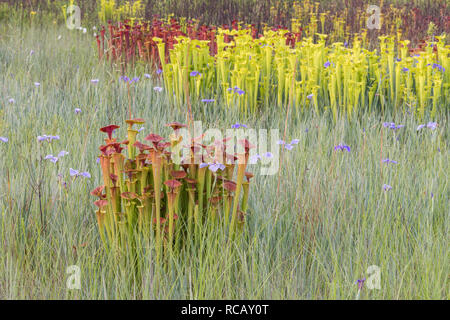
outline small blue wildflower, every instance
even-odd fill
[[[364,279],[359,279],[354,283],[358,285],[358,290],[361,290],[363,288],[364,284],[364,283],[366,280],[366,278],[362,278]]]
[[[156,72],[158,75],[162,73],[163,72],[162,69],[158,69]]]
[[[201,102],[209,103],[210,102],[215,102],[215,99],[202,99]]]
[[[432,67],[434,70],[436,67],[439,71],[444,72],[445,72],[445,68],[442,66],[438,64],[434,63],[433,63]]]
[[[7,137],[1,136],[0,137],[0,141],[5,142],[3,143],[7,143],[9,140]]]
[[[34,84],[37,88],[38,86],[39,88],[40,84],[39,82],[35,82]]]
[[[38,141],[46,141],[50,143],[51,142],[53,141],[51,140],[58,140],[61,138],[58,135],[54,136],[48,135],[42,135],[44,136],[39,136],[37,137]]]
[[[15,99],[11,98],[7,101],[11,104],[15,103]]]
[[[48,155],[43,159],[48,160],[49,160],[54,163],[56,163],[58,161],[58,157],[56,157],[54,156],[50,154]]]
[[[396,130],[401,128],[405,126],[403,125],[396,125],[396,124],[392,122],[388,123],[390,122],[386,122],[382,124],[384,125],[383,126],[393,130]]]
[[[151,78],[151,75],[146,73],[144,75],[145,78]]]
[[[392,189],[392,186],[391,186],[387,184],[383,184],[383,189],[384,191],[388,191]]]
[[[81,172],[72,168],[69,169],[70,176],[75,177],[82,176],[86,178],[91,178],[91,175],[87,172]]]
[[[291,144],[285,144],[285,148],[288,150],[292,150],[293,149],[293,145]]]
[[[161,87],[154,87],[154,89],[153,87],[154,91],[161,92],[163,91],[163,88]]]
[[[222,171],[226,169],[224,168],[226,168],[224,164],[218,163],[214,163],[209,165],[209,170],[213,172],[215,172],[220,169]]]
[[[267,158],[273,158],[273,154],[270,152],[266,152],[263,156]]]
[[[409,71],[409,68],[405,67],[404,66],[401,70],[401,71],[405,72],[405,73]]]
[[[74,112],[76,113],[74,114],[78,114],[81,113],[82,110],[79,108],[75,108]]]
[[[251,156],[249,159],[249,163],[252,164],[256,164],[261,157],[259,154],[258,154]]]
[[[127,82],[127,83],[131,80],[126,76],[124,75],[119,77],[119,81]]]
[[[435,130],[437,128],[438,124],[435,122],[428,122],[427,127],[427,128],[431,128],[429,129]]]
[[[334,148],[335,151],[339,150],[342,151],[346,150],[348,152],[352,151],[350,150],[352,149],[348,146],[343,144],[338,144],[340,145],[336,145]]]
[[[392,160],[388,158],[385,159],[381,161],[384,163],[388,163],[389,165],[389,163],[398,164],[398,162],[394,160]]]
[[[310,94],[306,97],[310,100],[313,98],[313,94]]]
[[[416,130],[417,131],[418,131],[425,127],[427,125],[424,124],[422,124],[418,126]]]
[[[195,77],[201,75],[201,73],[197,71],[191,71],[190,74],[191,77]]]
[[[331,62],[327,61],[324,63],[324,67],[327,68],[331,65]]]
[[[91,83],[96,84],[99,82],[99,79],[93,79],[92,78]]]
[[[234,129],[243,128],[248,128],[247,125],[238,123],[236,123],[232,125],[233,130]]]

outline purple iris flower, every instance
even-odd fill
[[[0,136],[0,141],[4,142],[5,143],[6,143],[10,140],[6,137]]]
[[[338,144],[340,145],[336,145],[334,148],[335,151],[339,150],[343,151],[346,150],[348,152],[352,151],[350,150],[352,149],[348,146],[343,144]]]
[[[151,78],[151,75],[146,73],[144,75],[145,78]]]
[[[38,86],[39,88],[40,84],[39,82],[35,82],[34,84],[37,88]]]
[[[131,79],[129,83],[132,84],[132,83],[136,83],[141,79],[138,77],[133,77],[135,78]]]
[[[405,73],[409,71],[409,68],[405,67],[404,66],[401,70],[401,71],[405,72]]]
[[[267,158],[273,158],[273,154],[270,152],[266,152],[263,156]]]
[[[232,89],[231,87],[226,90],[229,92],[233,91],[233,92],[238,94],[241,95],[245,94],[245,91],[241,89],[237,86],[234,86]]]
[[[223,171],[226,168],[224,164],[218,163],[202,163],[198,166],[201,168],[209,167],[209,169],[210,171],[215,172],[220,169],[221,170]]]
[[[156,72],[158,75],[162,73],[163,72],[162,69],[158,69]]]
[[[123,75],[125,76],[120,76],[119,79],[119,81],[123,81],[128,83],[130,80],[127,76]]]
[[[438,124],[435,122],[428,122],[427,127],[428,128],[433,129],[431,130],[435,130],[436,129]]]
[[[394,160],[392,160],[388,158],[385,159],[381,162],[386,163],[387,163],[390,164],[388,163],[398,164],[398,162]]]
[[[310,94],[306,97],[310,100],[313,98],[313,94]]]
[[[275,142],[279,145],[281,145],[285,144],[285,141],[281,140],[277,140],[279,141]]]
[[[51,142],[53,141],[51,140],[58,140],[61,138],[57,135],[54,136],[50,135],[42,135],[44,136],[39,136],[37,137],[38,141],[46,141],[50,143]]]
[[[81,113],[82,110],[79,108],[75,108],[74,112],[76,113],[74,114],[78,114]]]
[[[201,73],[197,71],[191,71],[190,74],[191,77],[197,77],[195,76],[201,75]]]
[[[93,79],[92,78],[91,83],[96,84],[99,82],[99,79]]]
[[[58,154],[58,158],[65,157],[63,156],[70,154],[68,152],[63,150],[64,151],[60,151]]]
[[[215,99],[202,99],[201,102],[209,103],[210,102],[215,102]]]
[[[69,169],[70,175],[70,176],[75,177],[82,176],[86,178],[91,178],[91,175],[87,172],[81,172],[72,168]]]
[[[244,124],[236,123],[233,125],[232,126],[233,129],[244,128],[248,128],[248,126]]]
[[[163,90],[163,88],[161,87],[155,87],[153,88],[155,91],[162,92]]]
[[[388,191],[392,189],[392,186],[391,186],[387,184],[383,184],[383,189],[384,191]]]
[[[300,140],[298,139],[295,139],[291,140],[290,144],[298,144]]]
[[[404,125],[394,125],[396,124],[392,122],[388,123],[390,122],[387,122],[383,123],[383,126],[388,128],[394,130],[404,127]]]
[[[100,159],[101,158],[97,157],[96,162],[97,164],[100,163]]]
[[[324,67],[327,68],[331,65],[331,62],[328,61],[324,63]]]
[[[361,290],[363,288],[365,280],[367,279],[365,278],[361,279],[359,279],[354,283],[358,285],[358,290]]]
[[[285,144],[285,148],[288,150],[292,150],[293,149],[293,145],[291,144]]]
[[[262,157],[258,154],[251,156],[249,159],[250,164],[255,164],[259,161],[258,160],[262,159],[260,158]]]
[[[11,104],[15,103],[15,99],[11,98],[7,101]]]
[[[418,126],[416,130],[418,131],[425,127],[427,125],[424,124],[422,124]]]
[[[58,157],[56,157],[54,156],[50,154],[48,155],[43,159],[48,160],[49,160],[54,163],[56,163],[58,161]]]
[[[437,68],[439,71],[444,72],[445,72],[445,68],[438,64],[434,63],[433,63],[432,67],[433,69]]]

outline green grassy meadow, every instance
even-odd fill
[[[251,188],[246,228],[241,238],[230,244],[224,229],[206,232],[199,243],[192,242],[178,255],[172,255],[164,265],[156,264],[152,246],[144,245],[139,249],[136,264],[141,276],[137,277],[129,260],[119,262],[105,251],[100,240],[91,190],[101,184],[101,169],[96,161],[104,135],[98,129],[111,123],[121,125],[128,116],[128,91],[118,80],[121,73],[108,63],[98,61],[95,41],[90,31],[86,34],[57,25],[24,27],[16,24],[4,24],[0,38],[0,135],[9,139],[0,143],[0,299],[355,299],[358,293],[356,280],[370,277],[366,268],[375,264],[381,271],[380,289],[362,288],[360,299],[449,299],[449,153],[448,106],[442,107],[436,119],[418,119],[410,112],[362,114],[358,119],[341,118],[334,122],[331,113],[316,115],[314,111],[282,110],[275,108],[244,118],[216,102],[212,103],[192,102],[193,118],[202,121],[204,127],[229,128],[237,122],[256,128],[279,129],[282,134],[287,123],[286,139],[300,139],[292,150],[283,152],[280,175],[260,176],[256,165],[249,170],[256,173]],[[186,122],[186,110],[170,105],[166,93],[153,90],[154,86],[162,86],[161,80],[145,78],[146,66],[139,64],[126,75],[141,78],[132,88],[132,115],[146,119],[144,134],[155,132],[166,136],[171,132],[164,124],[174,121]],[[77,264],[81,271],[81,290],[68,290],[66,267]],[[69,153],[55,164],[42,158],[49,154],[58,154],[62,149]],[[91,178],[69,177],[69,168],[90,172]],[[61,136],[51,143],[37,141],[37,137],[44,134]],[[436,120],[438,128],[417,130],[418,125]],[[384,127],[382,122],[394,122],[405,126],[395,131]],[[343,143],[351,147],[351,151],[335,151],[334,146]],[[392,190],[384,191],[383,184],[392,185]],[[383,163],[386,157],[399,163]],[[118,134],[125,137],[125,128],[121,127]]]

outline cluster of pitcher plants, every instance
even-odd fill
[[[243,230],[248,204],[250,181],[253,175],[246,171],[251,144],[245,138],[230,148],[227,137],[220,141],[213,141],[208,145],[203,144],[200,137],[184,142],[180,130],[187,126],[176,122],[168,124],[174,131],[167,140],[156,134],[152,133],[144,137],[141,141],[137,140],[138,130],[133,129],[133,125],[143,123],[144,119],[131,119],[127,121],[127,139],[119,142],[112,134],[120,126],[110,125],[99,129],[108,135],[100,149],[100,163],[104,183],[90,193],[98,198],[94,203],[98,208],[96,213],[101,239],[106,247],[116,252],[133,251],[139,236],[154,242],[158,252],[174,252],[190,241],[198,241],[203,234],[217,227],[225,228],[231,240]],[[126,149],[127,155],[121,153]]]
[[[450,46],[446,44],[445,35],[433,37],[412,49],[409,40],[402,40],[401,31],[395,36],[379,36],[379,48],[370,51],[366,32],[356,36],[351,43],[335,42],[327,45],[327,34],[317,34],[316,38],[310,37],[302,38],[302,32],[280,28],[265,28],[261,35],[254,26],[238,24],[235,20],[232,25],[218,28],[194,25],[190,22],[179,23],[172,19],[168,25],[156,19],[151,23],[109,25],[110,36],[106,39],[104,28],[97,41],[100,57],[106,52],[111,60],[125,59],[125,64],[136,59],[144,59],[162,73],[169,100],[178,105],[186,103],[188,96],[194,100],[223,98],[227,107],[237,108],[244,114],[255,113],[265,106],[283,106],[290,102],[296,107],[307,108],[312,107],[318,112],[330,109],[335,119],[340,112],[350,117],[362,108],[385,110],[389,106],[396,109],[402,106],[423,117],[427,111],[433,117],[441,106],[447,104],[450,87]],[[189,81],[189,94],[185,89],[185,81]]]

